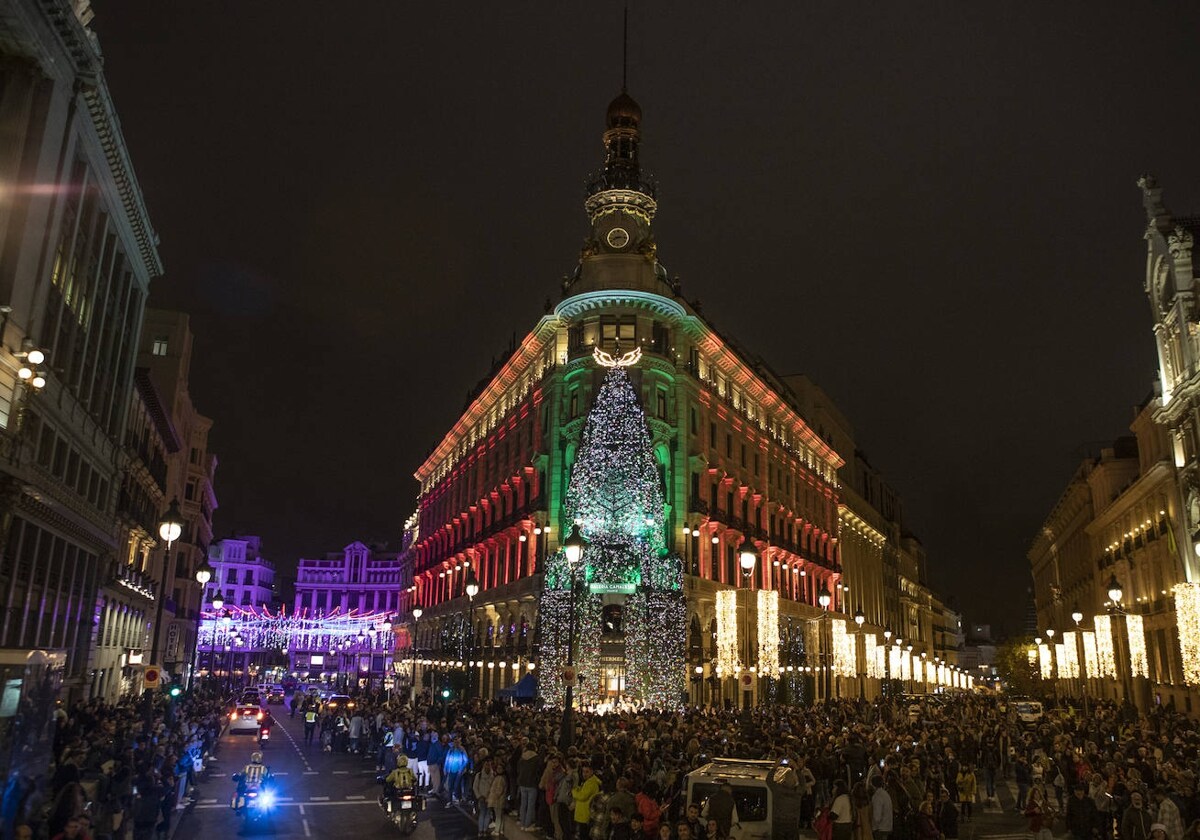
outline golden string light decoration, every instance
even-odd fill
[[[834,675],[845,677],[854,677],[856,673],[854,651],[854,638],[846,631],[846,621],[842,619],[831,619],[831,633]]]
[[[1143,617],[1138,614],[1126,614],[1126,625],[1131,675],[1135,677],[1148,677],[1148,660],[1144,630]]]
[[[779,596],[776,590],[757,590],[757,609],[758,671],[761,675],[769,677],[778,677],[780,673],[779,662],[779,648],[780,644],[779,627]]]
[[[1074,631],[1065,631],[1062,636],[1063,640],[1059,654],[1059,673],[1061,677],[1069,679],[1080,678],[1080,668],[1078,646],[1078,634]]]
[[[642,352],[640,347],[636,347],[632,350],[625,353],[619,357],[615,357],[611,354],[602,350],[597,345],[593,351],[594,360],[601,366],[610,368],[617,367],[627,367],[635,365],[641,358]]]
[[[1038,645],[1038,655],[1041,679],[1053,679],[1053,665],[1052,654],[1050,646],[1045,643]]]
[[[1189,685],[1200,685],[1200,584],[1183,582],[1173,586],[1176,617],[1183,667],[1184,681]]]
[[[890,666],[889,664],[892,679],[898,679],[901,672],[901,651],[898,645],[893,645],[889,650]]]
[[[732,676],[739,668],[737,649],[738,642],[737,633],[737,590],[721,590],[716,593],[717,639],[717,675],[723,677]]]
[[[1084,673],[1081,675],[1085,678],[1097,678],[1099,670],[1099,660],[1095,633],[1092,631],[1083,631],[1081,635],[1082,637],[1084,656]]]
[[[1115,678],[1117,674],[1115,652],[1113,641],[1111,617],[1106,614],[1096,615],[1094,620],[1097,655],[1098,659],[1096,676],[1100,678]]]

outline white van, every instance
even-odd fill
[[[800,798],[794,770],[781,762],[761,760],[718,758],[689,773],[686,778],[686,805],[697,804],[703,814],[705,801],[726,781],[730,782],[736,807],[735,821],[731,827],[730,840],[794,840],[799,837]]]
[[[1035,727],[1041,723],[1044,717],[1044,712],[1042,704],[1038,701],[1021,699],[1013,704],[1017,721],[1025,727]]]

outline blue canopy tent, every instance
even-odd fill
[[[520,680],[511,686],[499,690],[497,694],[500,698],[513,700],[519,702],[531,702],[537,697],[537,680],[534,674],[526,673]]]

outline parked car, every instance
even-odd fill
[[[230,716],[229,733],[248,732],[246,731],[257,733],[266,715],[264,711],[259,705],[239,704]]]

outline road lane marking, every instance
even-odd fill
[[[335,770],[331,772],[334,774],[347,775],[351,772],[350,771],[344,770]]]
[[[308,799],[313,802],[327,801],[331,800],[329,796],[312,796]]]
[[[367,798],[363,795],[347,795],[344,799],[351,800],[363,800]]]
[[[320,771],[306,771],[302,774],[305,775],[318,775]]]
[[[307,819],[303,819],[302,822],[305,837],[312,837],[311,832],[309,824]]]
[[[301,807],[305,805],[312,807],[339,806],[365,806],[378,807],[376,802],[371,800],[340,800],[336,801],[311,801],[306,803],[290,802],[278,802],[276,806],[280,808],[291,807]],[[220,808],[229,808],[228,803],[219,803],[206,805],[200,804],[193,806],[194,810],[208,810]],[[1021,840],[1029,840],[1028,835],[1022,835]]]

